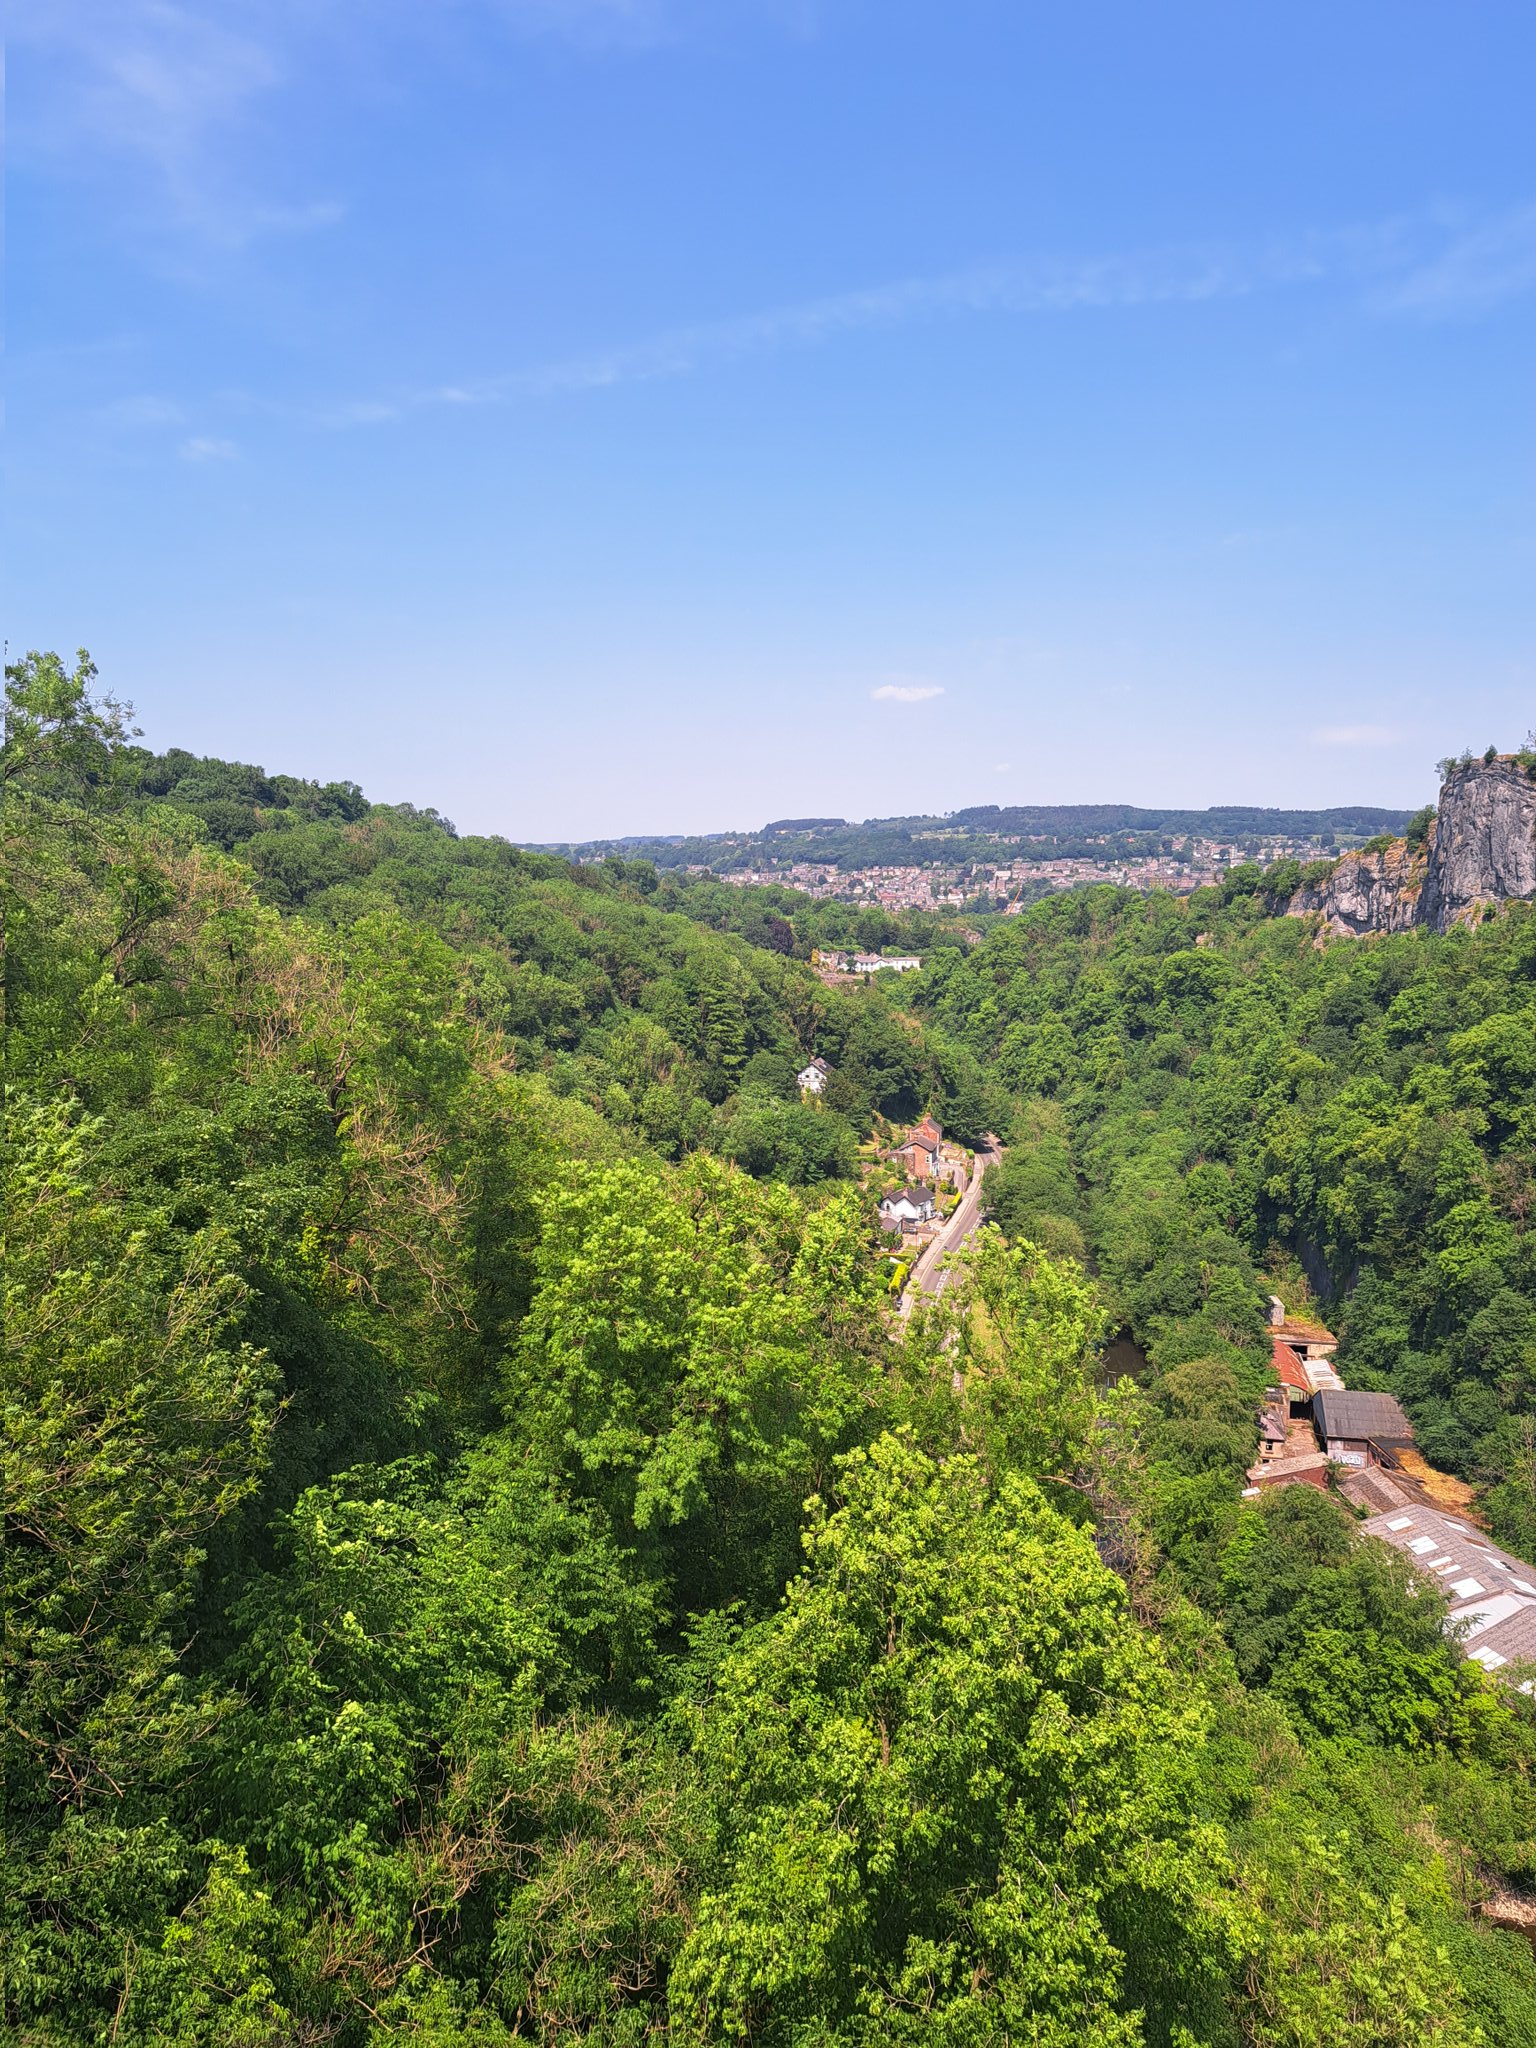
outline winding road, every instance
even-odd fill
[[[906,1318],[920,1297],[936,1297],[944,1291],[952,1276],[946,1261],[947,1255],[960,1249],[978,1227],[982,1210],[982,1185],[986,1170],[1002,1156],[1002,1147],[993,1133],[987,1133],[975,1154],[969,1185],[955,1211],[916,1260],[898,1306],[898,1316]]]

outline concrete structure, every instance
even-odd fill
[[[1283,1342],[1296,1351],[1303,1360],[1329,1358],[1337,1348],[1337,1336],[1313,1319],[1290,1314],[1279,1296],[1268,1297],[1268,1319],[1272,1341]]]
[[[1244,1498],[1254,1498],[1266,1490],[1301,1482],[1325,1490],[1329,1482],[1330,1460],[1318,1449],[1310,1421],[1298,1410],[1293,1410],[1291,1388],[1278,1384],[1267,1389],[1260,1419],[1260,1454],[1258,1462],[1248,1471]]]
[[[1272,1344],[1272,1366],[1278,1383],[1290,1389],[1294,1397],[1304,1400],[1323,1389],[1342,1390],[1344,1384],[1330,1363],[1338,1341],[1334,1334],[1315,1320],[1290,1314],[1279,1296],[1268,1297],[1268,1319]]]
[[[1424,1576],[1439,1582],[1450,1604],[1446,1625],[1468,1659],[1491,1671],[1510,1665],[1536,1662],[1536,1570],[1514,1558],[1468,1522],[1423,1506],[1410,1505],[1372,1516],[1363,1525],[1365,1532],[1400,1549]],[[1533,1680],[1526,1679],[1520,1690],[1531,1691]]]
[[[1243,1491],[1244,1499],[1253,1499],[1266,1491],[1294,1484],[1308,1484],[1320,1490],[1328,1490],[1331,1461],[1322,1453],[1314,1450],[1296,1455],[1263,1459],[1247,1473],[1248,1484]]]

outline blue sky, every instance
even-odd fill
[[[181,744],[436,804],[463,826],[526,839],[753,824],[780,814],[874,815],[991,801],[1424,802],[1440,753],[1519,741],[1536,720],[1536,26],[1528,0],[1030,5],[941,0],[18,0],[11,19],[9,643],[88,647],[156,745]]]

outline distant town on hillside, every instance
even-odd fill
[[[708,866],[718,873],[744,867],[809,859],[842,868],[885,862],[946,864],[975,858],[979,852],[1025,860],[1109,854],[1125,858],[1174,851],[1180,839],[1228,845],[1237,857],[1260,857],[1267,846],[1284,840],[1314,855],[1319,851],[1344,851],[1383,833],[1401,834],[1410,812],[1361,805],[1311,810],[1222,805],[1201,810],[1102,805],[975,806],[952,813],[849,821],[838,818],[777,819],[757,829],[692,835],[658,833],[546,845],[536,849],[572,858],[643,857],[665,867]]]
[[[1226,869],[1246,861],[1317,860],[1405,832],[1409,812],[1359,805],[1305,811],[1232,805],[1186,810],[1104,805],[976,806],[949,814],[850,821],[834,818],[780,818],[756,830],[702,835],[640,835],[538,848],[584,863],[611,858],[648,859],[659,868],[714,874],[733,884],[785,884],[810,895],[914,910],[1017,910],[1054,891],[1096,881],[1182,890],[1218,879]]]

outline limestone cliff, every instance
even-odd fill
[[[1322,881],[1299,889],[1288,904],[1289,915],[1321,913],[1329,929],[1339,933],[1356,934],[1403,931],[1418,923],[1427,862],[1425,846],[1410,850],[1406,841],[1398,838],[1382,851],[1345,855]]]
[[[1398,839],[1379,851],[1344,856],[1322,881],[1298,889],[1287,908],[1292,915],[1320,914],[1329,929],[1341,933],[1394,932],[1425,924],[1440,932],[1475,918],[1485,904],[1536,896],[1536,785],[1519,758],[1500,757],[1452,767],[1441,789],[1437,815],[1423,844],[1415,848]]]
[[[1453,768],[1441,790],[1433,844],[1421,899],[1421,920],[1440,931],[1474,916],[1483,904],[1536,896],[1536,784],[1518,761],[1502,757],[1492,763]]]

